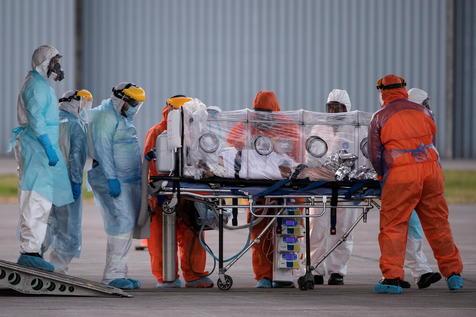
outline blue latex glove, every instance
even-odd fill
[[[114,198],[118,197],[121,193],[121,191],[120,182],[116,179],[109,179],[107,180],[109,191],[110,196]]]
[[[48,158],[49,162],[49,166],[54,166],[58,163],[59,159],[53,147],[47,134],[43,134],[38,137],[38,140],[44,149]]]
[[[71,186],[74,200],[77,200],[81,195],[81,189],[82,184],[80,183],[71,182]]]

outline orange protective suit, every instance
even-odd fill
[[[385,279],[403,279],[404,272],[403,268],[409,220],[413,209],[415,209],[421,221],[425,235],[432,249],[441,272],[446,278],[455,273],[461,273],[463,265],[458,249],[454,243],[448,219],[448,207],[444,197],[443,177],[437,150],[433,144],[437,130],[435,122],[431,114],[425,107],[407,100],[408,96],[404,84],[403,78],[393,75],[387,75],[379,82],[384,106],[375,113],[369,128],[369,157],[377,173],[384,182],[381,199],[379,245],[381,250],[380,267]]]
[[[273,253],[274,247],[272,229],[269,229],[260,240],[260,243],[256,244],[252,247],[252,266],[256,280],[267,279],[272,280],[273,276]],[[270,91],[259,91],[256,96],[253,105],[253,109],[261,111],[276,112],[280,111],[280,106],[277,98],[274,92]],[[298,144],[299,138],[299,131],[297,126],[291,126],[285,129],[272,129],[268,131],[262,131],[263,135],[272,138],[278,135],[284,136],[288,139],[295,141],[293,148],[294,159],[297,160],[299,155],[299,148]],[[245,148],[245,129],[243,124],[237,124],[230,132],[227,142],[239,150]],[[273,218],[264,218],[255,226],[251,230],[251,239],[255,239]],[[251,214],[248,212],[248,223],[251,219]],[[277,211],[269,209],[268,214]]]
[[[284,138],[292,141],[293,145],[290,155],[294,160],[298,161],[300,156],[299,137],[299,127],[294,124],[286,124],[278,127],[265,130],[260,130],[260,134],[268,137],[272,139],[277,138]],[[276,94],[271,91],[259,91],[256,96],[253,105],[254,110],[269,112],[280,112],[280,106]],[[246,143],[245,128],[244,124],[240,123],[232,128],[227,139],[227,143],[228,143],[237,149],[243,149]],[[284,115],[275,118],[284,122],[288,121]],[[252,125],[252,134],[258,128]]]
[[[184,280],[187,282],[196,280],[208,274],[205,270],[206,260],[206,253],[200,244],[198,238],[198,233],[192,229],[181,218],[177,218],[176,236],[180,258],[180,264]],[[162,240],[162,208],[157,204],[157,199],[154,197],[149,200],[149,204],[153,212],[151,219],[150,236],[148,240],[148,248],[151,260],[151,269],[152,273],[159,282],[163,282]],[[164,107],[162,112],[163,116],[161,122],[152,127],[147,133],[144,148],[144,155],[155,149],[156,140],[159,135],[167,129],[167,117],[171,107],[168,105]],[[159,175],[156,166],[155,161],[151,161],[149,172],[150,177]],[[176,270],[178,276],[178,264]]]

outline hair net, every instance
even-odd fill
[[[350,98],[346,90],[338,89],[333,89],[329,94],[327,99],[327,103],[334,101],[334,102],[338,102],[345,105],[348,113],[351,109],[351,103]]]
[[[424,90],[417,88],[411,88],[408,92],[408,99],[413,102],[415,103],[422,104],[428,97],[428,93]]]

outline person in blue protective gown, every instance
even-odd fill
[[[88,132],[92,146],[90,153],[93,159],[92,169],[88,171],[88,181],[93,190],[95,198],[101,206],[107,240],[106,264],[103,277],[103,283],[123,289],[133,289],[141,287],[138,280],[127,278],[127,255],[131,246],[133,230],[140,210],[141,186],[141,153],[133,120],[134,116],[139,110],[145,98],[145,90],[131,83],[119,83],[113,90],[111,97],[103,101],[100,106],[93,108],[90,112],[90,120]]]
[[[53,205],[61,207],[74,201],[65,161],[60,153],[58,144],[59,128],[59,117],[58,100],[49,80],[60,81],[64,76],[60,63],[61,56],[56,48],[44,44],[35,50],[32,57],[32,69],[26,77],[18,97],[17,110],[18,127],[13,130],[13,137],[15,141],[15,154],[19,168],[19,196],[20,218],[19,223],[20,255],[17,264],[49,271],[54,271],[54,266],[41,257],[41,247],[46,234],[48,218]]]
[[[53,206],[48,222],[48,227],[46,236],[43,246],[43,254],[50,248],[49,262],[54,265],[56,271],[62,273],[67,273],[69,264],[74,257],[79,257],[81,249],[82,232],[82,210],[81,189],[83,181],[83,172],[87,157],[87,149],[88,147],[86,129],[87,123],[86,117],[88,112],[91,108],[93,98],[91,93],[87,90],[67,91],[59,100],[60,116],[61,123],[60,130],[59,147],[66,161],[74,202],[64,206],[59,207]]]

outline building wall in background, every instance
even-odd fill
[[[455,2],[455,30],[454,70],[455,74],[454,85],[454,112],[453,141],[453,152],[455,157],[466,158],[476,158],[476,85],[476,2],[472,0],[459,0]]]
[[[136,119],[140,137],[160,118],[161,109],[167,96],[181,93],[200,98],[208,105],[216,105],[226,109],[237,109],[251,104],[256,92],[261,89],[276,90],[284,110],[302,108],[323,112],[327,94],[333,88],[348,89],[355,110],[375,111],[379,107],[375,82],[378,77],[390,72],[405,76],[410,87],[416,86],[429,91],[439,126],[438,147],[445,149],[447,132],[445,96],[446,78],[446,0],[259,0],[147,0],[137,1],[115,0],[81,0],[83,11],[81,43],[75,43],[75,0],[3,0],[0,5],[1,27],[4,37],[0,58],[6,62],[0,74],[0,83],[5,97],[0,132],[0,153],[4,153],[11,130],[16,124],[16,98],[23,79],[30,66],[31,53],[39,44],[50,43],[58,47],[63,54],[66,80],[55,87],[59,94],[73,87],[76,44],[80,44],[83,68],[80,78],[85,87],[93,91],[96,104],[110,95],[112,86],[119,81],[134,81],[146,88],[149,98]],[[472,126],[474,115],[469,97],[474,90],[474,80],[455,79],[454,87],[455,101],[458,96],[458,89],[464,89],[464,100],[455,102],[455,117],[464,103],[464,111],[456,117],[453,131],[454,151],[457,157],[476,157],[475,130]],[[473,31],[466,31],[463,41],[454,40],[462,46],[465,63],[456,73],[474,77],[474,24]],[[473,44],[473,55],[467,50],[468,36]],[[466,6],[475,6],[470,0],[465,0]],[[460,9],[460,13],[469,17],[470,13]]]
[[[440,136],[445,134],[445,42],[446,0],[323,0],[319,1],[311,0],[199,0],[144,0],[140,1],[118,0],[84,0],[84,70],[83,77],[86,87],[93,91],[97,102],[109,96],[113,85],[120,81],[133,81],[145,87],[149,98],[136,119],[140,136],[161,117],[161,109],[167,97],[179,93],[197,97],[209,105],[216,105],[228,110],[250,105],[256,92],[261,89],[275,90],[284,109],[302,108],[323,111],[328,92],[334,88],[347,88],[355,109],[374,112],[379,107],[375,82],[378,77],[390,72],[405,76],[410,87],[415,86],[428,90],[438,120]],[[438,137],[438,147],[445,147],[445,137]]]
[[[31,68],[31,57],[34,49],[43,44],[49,44],[55,46],[63,56],[62,62],[66,77],[62,82],[53,85],[59,97],[65,90],[74,88],[74,15],[74,0],[44,0],[40,1],[30,0],[2,0],[0,4],[0,28],[2,36],[2,47],[0,51],[0,59],[2,63],[0,75],[0,85],[2,94],[0,124],[0,155],[5,154],[7,149],[10,137],[10,131],[17,126],[16,113],[18,94],[26,74]]]

